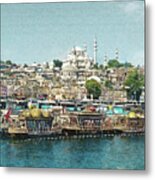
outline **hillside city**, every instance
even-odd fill
[[[1,61],[1,66],[0,70],[1,78],[1,86],[0,97],[10,97],[19,99],[32,97],[34,98],[57,99],[57,100],[66,99],[80,99],[80,100],[89,98],[94,99],[98,99],[106,101],[114,101],[124,102],[130,100],[144,101],[144,66],[134,66],[128,62],[124,63],[120,63],[119,58],[119,53],[117,48],[113,59],[109,59],[106,55],[103,60],[103,64],[97,64],[97,45],[94,41],[94,58],[89,57],[86,47],[82,48],[78,47],[73,47],[65,60],[63,61],[55,59],[50,62],[39,63],[35,62],[30,65],[24,64],[20,65],[14,63],[9,60]]]

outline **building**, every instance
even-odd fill
[[[66,66],[73,66],[79,70],[81,70],[90,69],[90,68],[92,65],[92,59],[88,56],[86,48],[84,49],[81,48],[76,46],[77,47],[73,47],[68,55],[66,60],[63,62],[63,66],[62,69],[66,68]]]
[[[7,86],[5,86],[1,84],[0,87],[0,96],[5,97],[6,97],[8,93],[7,94],[8,90]]]
[[[66,59],[63,63],[62,70],[62,78],[64,81],[67,80],[76,80],[77,84],[78,85],[83,86],[85,83],[87,76],[88,72],[93,66],[93,59],[89,57],[87,53],[87,49],[85,48],[81,49],[83,48],[77,47],[73,47],[68,55]]]

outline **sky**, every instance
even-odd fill
[[[121,63],[130,62],[135,65],[144,65],[144,0],[131,1],[116,1],[94,2],[63,3],[53,3],[7,4],[1,4],[1,60],[11,60],[16,63],[22,64],[24,63],[31,64],[34,62],[42,63],[46,61],[50,61],[56,59],[64,60],[73,46],[78,46],[83,47],[86,43],[89,57],[93,57],[93,45],[94,39],[96,36],[98,45],[97,58],[98,63],[103,63],[105,54],[111,59],[115,58],[115,51],[117,47],[119,51],[119,59]]]

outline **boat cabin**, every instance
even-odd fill
[[[88,112],[90,113],[79,113],[78,116],[78,122],[81,128],[87,130],[93,130],[100,129],[101,125],[103,121],[103,115],[99,113],[92,113]]]
[[[44,118],[42,117],[40,118],[26,118],[26,126],[29,134],[42,134],[50,132],[48,133],[50,133],[52,126],[53,121],[53,117]]]

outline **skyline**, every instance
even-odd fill
[[[74,46],[84,47],[82,46],[87,43],[88,55],[93,57],[93,43],[95,37],[97,38],[98,48],[98,62],[103,64],[103,60],[106,53],[110,60],[115,57],[115,48],[119,49],[119,57],[120,62],[130,62],[135,65],[144,65],[144,1],[118,2],[107,1],[105,2],[89,2],[61,3],[15,4],[5,4],[1,5],[1,60],[7,60],[9,59],[17,63],[32,63],[35,61],[39,63],[56,59],[64,60],[66,57],[70,49]]]

